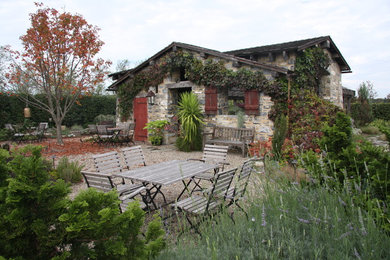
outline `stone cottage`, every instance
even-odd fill
[[[320,47],[327,53],[330,58],[330,65],[328,68],[329,75],[323,77],[321,86],[320,87],[321,93],[319,93],[321,97],[332,102],[338,106],[343,107],[343,92],[341,75],[344,73],[352,73],[351,69],[333,41],[329,35],[320,37],[296,41],[244,49],[229,51],[225,53],[251,60],[281,67],[294,71],[295,63],[298,53],[303,51],[308,48],[316,46],[316,47]]]
[[[166,74],[160,84],[151,86],[146,90],[142,90],[134,97],[133,108],[129,120],[136,122],[135,139],[140,141],[147,140],[147,131],[142,128],[148,122],[161,119],[173,120],[176,106],[182,92],[191,91],[197,95],[205,115],[207,126],[217,125],[237,127],[238,116],[229,113],[232,105],[240,106],[245,112],[244,119],[246,128],[256,128],[256,139],[266,139],[273,134],[273,123],[268,118],[268,114],[273,104],[269,97],[256,90],[227,89],[217,90],[201,85],[197,85],[185,78],[184,70],[178,69]],[[235,71],[240,68],[244,68],[254,71],[261,71],[267,80],[272,80],[280,76],[286,76],[293,72],[297,54],[307,48],[314,46],[319,46],[331,57],[331,64],[328,70],[330,74],[322,79],[321,96],[341,107],[343,106],[343,89],[341,83],[341,74],[351,72],[350,68],[332,40],[329,36],[310,39],[226,52],[222,52],[183,43],[174,42],[139,65],[132,69],[115,73],[109,75],[115,82],[106,89],[112,91],[117,91],[120,85],[130,80],[136,75],[157,63],[165,56],[172,52],[183,51],[190,53],[195,57],[203,62],[208,59],[223,61],[226,68]],[[172,142],[172,139],[166,139],[166,142]]]

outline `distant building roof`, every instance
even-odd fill
[[[256,47],[242,49],[230,51],[224,53],[247,58],[251,55],[265,55],[269,53],[275,52],[290,51],[301,51],[307,48],[314,46],[321,46],[329,48],[330,52],[333,54],[332,57],[339,65],[342,73],[350,73],[351,69],[350,67],[333,41],[330,36],[323,36],[319,37],[289,42],[275,44]]]

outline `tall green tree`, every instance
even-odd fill
[[[369,123],[373,120],[372,104],[372,100],[376,97],[376,92],[373,85],[370,81],[366,81],[361,83],[358,89],[358,103],[361,105],[358,107],[359,113],[358,111],[359,117],[356,123],[359,125],[365,125]]]

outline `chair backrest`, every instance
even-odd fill
[[[97,126],[94,124],[89,124],[88,126],[88,130],[90,134],[96,134],[97,132]]]
[[[14,131],[14,129],[12,125],[13,124],[5,124],[5,129],[12,131]]]
[[[39,123],[37,130],[37,133],[41,134],[45,132],[46,129],[48,129],[48,123],[46,122],[43,122]]]
[[[97,130],[97,133],[100,135],[106,135],[108,134],[107,127],[106,125],[98,125],[96,126]]]
[[[81,172],[88,187],[92,187],[101,190],[105,192],[111,191],[114,187],[113,183],[111,179],[108,175],[100,173],[84,172],[83,171]]]
[[[238,176],[237,182],[235,186],[234,193],[233,195],[234,199],[238,199],[244,196],[247,186],[249,182],[250,176],[253,170],[253,166],[254,160],[252,159],[245,161],[242,166],[242,167]]]
[[[125,164],[128,169],[130,169],[136,166],[146,166],[145,158],[141,146],[131,146],[133,147],[128,147],[121,149],[121,151],[123,155]]]
[[[38,125],[38,129],[44,130],[48,129],[48,123],[46,122],[42,122]]]
[[[203,160],[206,162],[217,164],[220,163],[225,163],[227,158],[228,148],[228,146],[214,145],[206,144],[204,147],[202,159]]]
[[[120,162],[120,158],[117,152],[113,151],[114,152],[110,152],[102,154],[92,156],[96,170],[96,171],[101,173],[108,174],[118,173],[122,171],[122,166]]]
[[[232,168],[234,169],[227,170],[216,174],[214,180],[212,189],[211,189],[206,207],[206,211],[208,210],[210,203],[221,198],[225,198],[226,195],[234,177],[234,175],[237,170],[237,168]]]

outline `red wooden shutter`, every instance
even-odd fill
[[[216,115],[217,113],[217,106],[218,108],[217,99],[217,88],[215,87],[206,87],[205,90],[205,113],[207,114],[211,114]]]
[[[244,104],[245,111],[247,115],[258,115],[259,111],[259,91],[255,89],[251,89],[253,90],[246,90],[245,93],[245,106]]]

